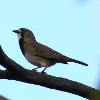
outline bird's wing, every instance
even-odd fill
[[[62,54],[50,48],[49,47],[39,43],[38,42],[35,46],[35,55],[43,58],[51,60],[55,62],[67,64],[67,62],[73,62],[86,66],[87,66],[89,65],[81,61],[74,59],[73,59],[69,57],[65,56]]]
[[[39,43],[35,46],[36,48],[36,56],[42,57],[45,58],[54,60],[60,62],[67,63],[67,59],[69,59],[69,58],[54,50],[50,48],[49,47]]]

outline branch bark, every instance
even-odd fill
[[[0,95],[0,100],[9,100],[5,97]]]
[[[45,74],[41,74],[41,73],[30,70],[24,68],[20,65],[18,64],[7,56],[2,49],[0,45],[0,65],[1,65],[5,68],[7,69],[5,70],[0,70],[0,79],[6,79],[19,81],[32,84],[43,86],[51,89],[54,89],[62,91],[67,92],[78,95],[84,98],[90,99],[94,93],[96,93],[100,91],[93,88],[78,82],[63,78],[59,77],[57,77]]]

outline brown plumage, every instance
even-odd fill
[[[36,41],[35,37],[31,30],[25,28],[21,28],[18,30],[14,30],[13,32],[17,33],[17,34],[19,38],[19,42],[20,48],[23,54],[28,61],[32,64],[38,66],[38,67],[34,69],[36,69],[41,67],[45,67],[45,69],[41,72],[45,72],[43,71],[48,67],[49,67],[57,63],[69,64],[68,63],[68,62],[72,62],[80,64],[86,66],[87,66],[89,65],[81,61],[74,59],[68,57],[50,48],[49,47],[42,44]]]

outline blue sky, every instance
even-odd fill
[[[1,25],[0,34],[0,43],[2,46],[6,54],[11,58],[24,67],[30,69],[34,69],[32,68],[36,67],[27,62],[25,58],[23,56],[19,48],[17,35],[12,32],[13,29],[17,29],[21,27],[25,27],[31,29],[36,37],[37,41],[38,41],[54,49],[67,56],[81,60],[89,64],[88,68],[74,63],[69,63],[68,65],[62,64],[56,64],[56,65],[52,67],[47,69],[46,72],[51,75],[58,76],[66,78],[83,83],[92,87],[97,88],[97,84],[99,76],[100,56],[100,45],[99,47],[100,39],[100,27],[99,29],[100,23],[100,0],[1,0],[0,3],[0,27]],[[72,94],[50,89],[36,85],[29,84],[15,81],[7,80],[0,80],[0,94],[9,98],[12,100],[31,100],[35,99],[40,100],[49,100],[54,99],[61,100],[66,100],[66,98],[69,100],[87,100]],[[0,65],[0,69],[3,69],[2,65],[1,67]],[[42,69],[38,70],[41,71]]]

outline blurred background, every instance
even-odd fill
[[[46,72],[51,75],[67,78],[72,80],[77,81],[92,87],[97,88],[98,88],[99,79],[100,63],[100,27],[99,29],[100,23],[100,0],[1,0],[0,3],[0,44],[7,55],[12,59],[24,67],[28,69],[32,69],[36,67],[27,62],[23,55],[22,54],[19,48],[18,39],[16,35],[12,31],[12,30],[17,29],[21,27],[23,27],[31,29],[39,42],[49,46],[50,47],[67,56],[81,60],[89,64],[89,66],[87,67],[73,63],[69,63],[68,65],[62,64],[57,64],[53,67],[47,69]],[[7,80],[3,79],[1,80],[0,81],[0,95],[2,95],[10,99],[11,100],[45,100],[50,100],[54,99],[61,100],[87,100],[83,98],[76,95],[47,88],[32,84],[29,84],[12,80]],[[0,69],[4,69],[1,65]],[[40,72],[43,69],[39,69]]]

